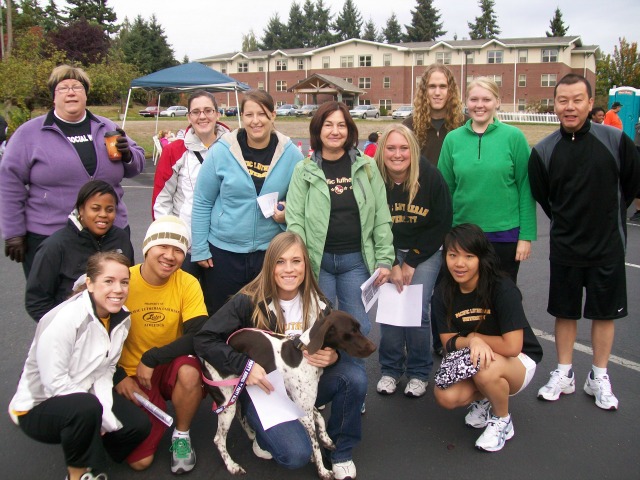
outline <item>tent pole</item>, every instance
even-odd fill
[[[127,100],[124,115],[122,122],[122,129],[124,129],[126,122],[126,118],[128,110],[132,89],[130,88],[128,92]]]
[[[242,126],[240,118],[240,106],[238,96],[238,91],[236,87],[235,92],[236,101],[237,111],[237,115],[239,128],[242,128]]]

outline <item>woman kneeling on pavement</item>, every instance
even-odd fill
[[[194,346],[197,353],[221,373],[241,375],[249,358],[245,354],[236,351],[226,343],[232,333],[243,328],[258,328],[286,335],[301,334],[331,310],[329,303],[320,291],[312,271],[308,253],[300,235],[285,231],[274,238],[267,249],[262,269],[256,278],[239,292],[211,317],[194,339]],[[325,348],[312,355],[303,353],[309,364],[325,369],[319,381],[316,405],[332,404],[327,431],[337,448],[331,454],[335,479],[356,478],[356,468],[352,458],[352,449],[361,440],[361,416],[360,409],[366,395],[367,379],[363,369],[331,348]],[[262,458],[272,458],[279,464],[290,469],[300,468],[307,464],[312,455],[311,443],[307,432],[298,420],[286,422],[264,430],[249,395],[244,390],[239,399],[244,415],[256,433],[253,448],[255,453]],[[263,367],[255,362],[246,381],[247,385],[257,385],[267,392],[271,387]]]
[[[432,316],[437,322],[442,342],[448,353],[467,347],[470,351],[471,363],[477,366],[478,373],[445,389],[436,388],[434,392],[438,404],[449,409],[470,405],[465,421],[469,427],[486,429],[474,444],[478,449],[493,452],[502,449],[506,441],[513,437],[514,429],[509,409],[509,397],[519,393],[529,384],[542,357],[542,350],[524,314],[521,293],[511,279],[498,270],[499,261],[491,244],[478,226],[471,224],[463,224],[453,228],[444,238],[444,254],[447,267],[432,299]]]
[[[62,444],[69,480],[83,480],[106,479],[106,474],[96,472],[105,468],[105,449],[115,462],[121,462],[149,433],[151,426],[146,414],[132,403],[113,393],[113,376],[130,324],[129,312],[123,308],[129,289],[129,261],[124,255],[114,252],[96,253],[88,259],[86,273],[86,290],[76,294],[46,314],[39,323],[17,389],[9,408],[12,418],[28,436],[43,443]]]

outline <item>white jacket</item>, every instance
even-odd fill
[[[193,195],[197,177],[202,164],[195,153],[196,151],[205,159],[208,149],[191,128],[185,133],[184,143],[186,150],[182,156],[172,167],[173,173],[159,193],[153,207],[155,219],[165,215],[172,215],[177,216],[185,222],[190,232],[192,215]],[[216,124],[216,140],[230,131],[220,124]]]
[[[123,426],[112,412],[113,397],[112,393],[114,372],[130,327],[130,314],[124,309],[116,314],[111,314],[111,336],[106,330],[100,320],[96,317],[91,299],[87,290],[72,297],[51,310],[40,320],[23,369],[17,391],[10,404],[9,411],[28,411],[49,398],[76,393],[93,393],[103,406],[102,431],[107,432],[118,430]]]

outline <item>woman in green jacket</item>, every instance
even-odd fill
[[[467,89],[467,106],[470,119],[465,125],[449,133],[445,139],[438,163],[438,167],[448,185],[453,201],[453,226],[471,222],[480,226],[493,246],[500,259],[500,267],[516,282],[520,262],[529,258],[531,250],[531,241],[536,239],[537,231],[535,203],[531,193],[528,175],[529,146],[524,135],[518,128],[502,123],[495,116],[500,103],[499,90],[495,81],[486,77],[479,77],[471,82]]]
[[[394,259],[390,214],[386,201],[385,187],[375,162],[357,150],[358,130],[345,105],[340,102],[326,102],[317,111],[310,123],[310,139],[313,155],[296,165],[288,191],[286,213],[287,229],[302,236],[309,251],[312,268],[318,279],[320,288],[326,296],[338,308],[349,313],[359,321],[364,335],[369,333],[371,325],[361,299],[360,285],[378,268],[380,273],[375,283],[379,285],[388,280]]]

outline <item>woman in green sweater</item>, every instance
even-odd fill
[[[501,268],[516,282],[520,262],[529,258],[531,250],[531,241],[536,239],[537,231],[535,202],[531,194],[528,176],[528,162],[530,150],[524,135],[518,128],[500,122],[495,115],[500,104],[499,89],[494,81],[485,77],[480,77],[471,82],[467,89],[467,106],[470,119],[465,125],[449,133],[445,139],[438,163],[438,167],[449,187],[453,203],[453,226],[470,222],[479,225],[488,237],[500,259]]]

